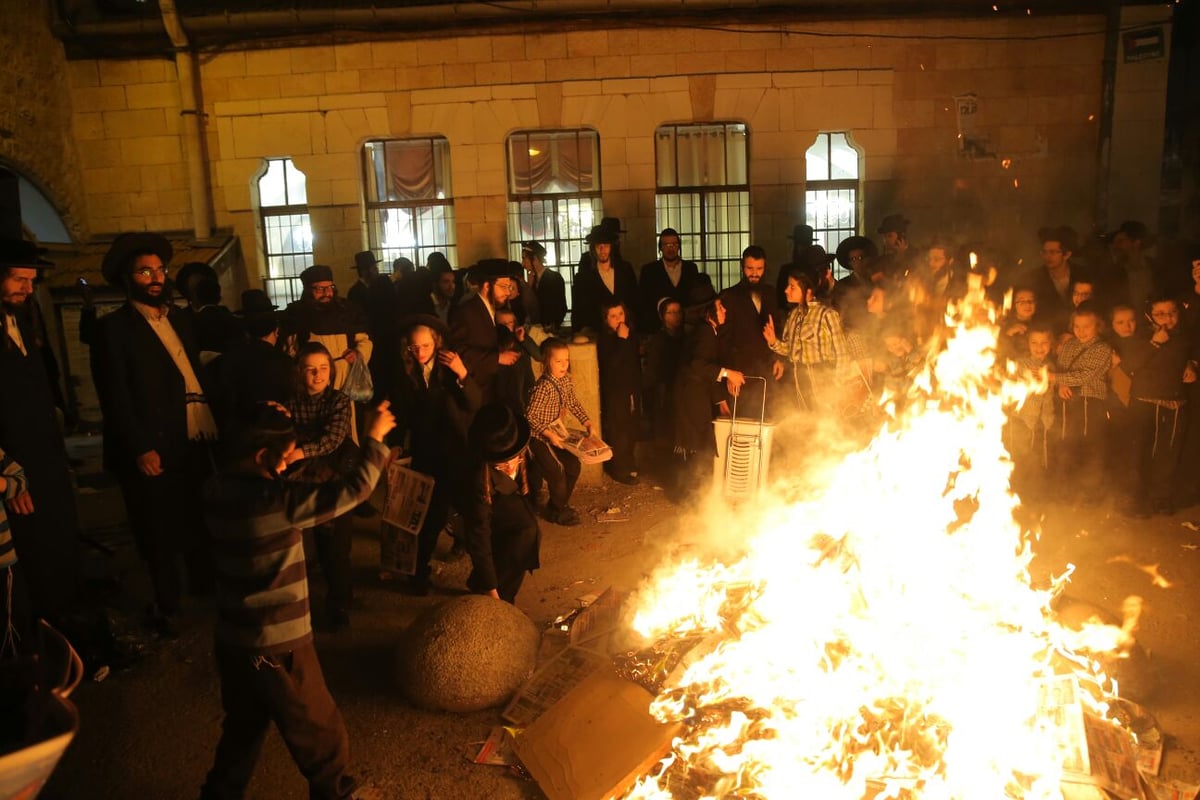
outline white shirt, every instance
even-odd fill
[[[204,396],[202,388],[187,356],[183,344],[174,328],[168,320],[168,306],[156,307],[133,301],[134,306],[146,320],[168,353],[184,380],[185,386],[188,437],[192,440],[217,438],[217,426]]]
[[[602,265],[598,263],[597,268],[602,281],[610,293],[615,295],[615,272],[610,261],[607,269]]]
[[[16,318],[11,314],[5,314],[5,325],[7,334],[23,355],[28,355]]]

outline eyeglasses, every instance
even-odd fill
[[[331,295],[335,293],[335,287],[331,285],[329,286],[312,285],[311,289],[314,295],[322,295],[327,294]]]
[[[854,263],[866,261],[867,257],[864,255],[859,254],[849,256],[848,260]]]
[[[160,276],[164,278],[168,275],[168,271],[166,267],[150,268],[152,267],[143,267],[133,271],[133,275],[147,279],[151,279],[157,276]]]

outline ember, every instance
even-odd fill
[[[1068,578],[1060,575],[1049,588],[1035,588],[1028,572],[1035,537],[1014,521],[1015,498],[1008,491],[1011,466],[1000,437],[1007,407],[1035,388],[1016,380],[995,362],[995,313],[976,284],[961,305],[949,311],[950,331],[940,352],[931,354],[914,392],[865,448],[826,468],[823,483],[786,507],[742,511],[735,524],[715,513],[721,531],[748,531],[739,559],[717,564],[693,560],[662,568],[636,595],[634,626],[648,644],[623,658],[624,674],[653,689],[667,673],[652,710],[661,720],[685,723],[670,755],[632,790],[633,798],[775,797],[864,798],[1060,797],[1060,781],[1079,779],[1080,759],[1067,757],[1081,737],[1084,710],[1102,725],[1116,688],[1092,658],[1076,650],[1084,640],[1090,654],[1129,643],[1130,627],[1091,625],[1086,640],[1058,625],[1049,605]],[[874,503],[863,503],[862,486],[869,484]]]

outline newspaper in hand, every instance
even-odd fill
[[[561,419],[556,421],[550,426],[563,442],[562,447],[573,454],[584,464],[593,464],[605,462],[612,458],[612,448],[596,436],[588,436],[587,432],[574,429],[568,429]]]

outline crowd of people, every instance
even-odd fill
[[[147,619],[160,636],[173,637],[186,594],[217,596],[217,655],[226,720],[204,797],[241,797],[269,721],[278,725],[317,797],[350,797],[344,726],[324,684],[313,647],[306,550],[319,566],[325,595],[315,623],[335,632],[348,626],[358,605],[350,570],[352,519],[375,515],[368,499],[392,458],[433,479],[428,509],[416,538],[381,521],[379,579],[417,596],[431,591],[431,561],[443,530],[471,560],[467,589],[513,603],[526,574],[539,566],[541,524],[579,525],[572,497],[582,467],[570,431],[603,437],[613,452],[604,467],[611,480],[632,485],[649,469],[678,501],[706,482],[715,449],[714,418],[736,415],[855,420],[885,400],[903,407],[913,375],[943,340],[946,306],[978,280],[1004,308],[996,350],[1016,371],[1043,377],[1048,388],[1012,410],[1004,437],[1015,462],[1014,487],[1027,502],[1097,503],[1113,496],[1130,516],[1166,513],[1196,501],[1200,419],[1192,420],[1200,339],[1200,251],[1151,260],[1152,236],[1136,221],[1086,244],[1067,226],[1039,230],[1041,264],[1022,270],[938,236],[910,244],[907,218],[892,214],[876,229],[882,242],[850,235],[828,254],[807,225],[795,226],[790,260],[769,270],[766,250],[753,244],[742,253],[740,281],[718,292],[709,275],[683,256],[679,232],[667,227],[656,239],[660,258],[635,270],[620,254],[620,221],[609,217],[591,231],[567,301],[566,283],[539,241],[523,243],[521,263],[489,258],[458,270],[436,252],[420,267],[401,257],[382,275],[374,252],[354,255],[358,280],[341,296],[329,265],[303,270],[301,297],[280,310],[261,289],[245,291],[238,312],[222,305],[219,277],[207,264],[187,263],[171,274],[172,245],[156,233],[127,233],[116,239],[101,265],[105,280],[127,294],[119,310],[81,321],[104,418],[104,465],[120,485],[131,531],[153,588]],[[0,558],[7,584],[5,652],[15,649],[36,616],[51,617],[70,600],[80,581],[74,491],[55,407],[63,404],[31,294],[44,262],[32,244],[0,241],[5,330],[0,362],[11,391],[0,392]],[[571,371],[572,346],[594,342],[599,370],[599,409],[581,403]]]

